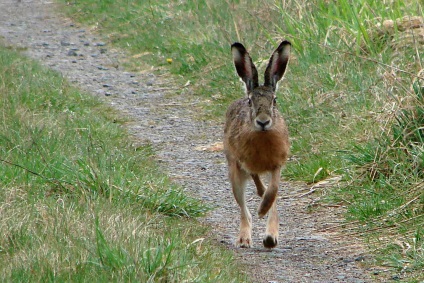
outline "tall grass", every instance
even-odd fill
[[[206,238],[208,231],[192,218],[202,215],[209,209],[198,201],[184,194],[181,188],[172,183],[154,163],[154,153],[149,146],[134,146],[126,133],[119,124],[119,115],[108,109],[93,98],[72,87],[58,74],[48,70],[10,50],[0,46],[0,256],[0,282],[55,282],[59,281],[86,282],[120,282],[125,281],[148,282],[230,282],[247,280],[241,272],[233,268],[232,257],[225,251],[212,245]]]
[[[418,81],[414,85],[413,91],[416,96],[407,104],[394,114],[391,124],[381,134],[370,141],[354,148],[356,149],[345,156],[354,165],[356,170],[349,175],[352,180],[349,186],[343,189],[343,195],[350,201],[349,216],[363,225],[363,231],[378,231],[385,235],[379,238],[379,249],[383,247],[380,257],[383,264],[396,268],[401,274],[417,272],[421,272],[421,279],[424,268],[424,175],[424,109],[423,90]]]
[[[293,42],[294,50],[289,69],[279,91],[279,105],[289,125],[292,144],[292,157],[283,173],[284,177],[313,183],[335,175],[342,175],[345,183],[340,184],[340,190],[324,191],[331,199],[348,205],[347,218],[366,227],[365,231],[376,231],[377,239],[389,234],[391,239],[378,244],[383,265],[387,263],[384,258],[396,259],[398,271],[411,272],[417,277],[422,266],[422,198],[422,104],[419,92],[413,90],[413,82],[423,67],[421,51],[423,47],[417,37],[407,40],[395,20],[407,16],[424,16],[422,1],[375,1],[367,0],[353,1],[295,0],[279,1],[271,0],[251,1],[247,0],[231,1],[220,0],[176,1],[110,1],[103,5],[91,0],[84,0],[70,6],[68,12],[76,19],[95,28],[110,38],[112,43],[128,50],[138,59],[128,59],[128,67],[138,69],[137,62],[155,66],[159,72],[170,72],[181,79],[181,85],[191,80],[190,93],[202,95],[206,101],[200,110],[209,118],[222,119],[228,103],[244,94],[234,74],[229,46],[233,41],[240,41],[247,46],[256,64],[262,73],[271,52],[283,37]],[[414,248],[388,248],[396,239]],[[387,19],[396,23],[391,30],[384,30]]]

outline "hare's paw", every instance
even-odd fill
[[[241,229],[240,232],[239,236],[236,241],[236,247],[243,248],[248,248],[252,247],[252,243],[250,227],[245,227],[245,229]]]
[[[240,236],[236,241],[236,247],[241,248],[251,248],[252,246],[252,241],[250,237],[244,237]]]
[[[278,240],[276,236],[269,234],[268,235],[267,234],[263,240],[263,244],[265,248],[275,248],[277,246],[278,242]]]

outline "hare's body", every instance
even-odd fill
[[[233,103],[228,110],[226,123],[224,132],[225,134],[225,146],[228,158],[240,163],[241,167],[247,172],[253,174],[260,174],[272,171],[274,169],[283,165],[286,159],[289,150],[288,131],[285,122],[279,113],[275,110],[274,117],[274,125],[272,129],[265,131],[256,131],[251,127],[250,114],[248,105],[248,99],[242,99]],[[236,116],[236,120],[232,118]]]
[[[265,75],[265,82],[263,86],[259,86],[256,68],[243,45],[236,43],[232,45],[233,58],[238,73],[246,85],[247,97],[236,101],[228,108],[224,133],[224,149],[228,163],[230,179],[234,196],[241,209],[241,221],[240,234],[236,244],[241,247],[251,247],[251,215],[246,206],[244,197],[245,183],[251,176],[257,188],[258,195],[263,198],[258,210],[259,217],[263,217],[270,211],[268,218],[266,233],[263,243],[265,247],[272,248],[277,245],[278,235],[278,216],[276,206],[276,201],[281,169],[287,159],[289,148],[288,131],[284,120],[277,110],[275,92],[277,83],[283,76],[288,60],[290,49],[290,43],[284,40],[271,57]],[[271,177],[267,189],[260,179],[260,174],[270,173]]]

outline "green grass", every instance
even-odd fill
[[[198,201],[184,194],[182,189],[171,182],[155,163],[153,150],[148,146],[135,146],[120,124],[121,117],[90,96],[72,87],[57,73],[50,71],[6,48],[0,46],[0,271],[0,282],[124,282],[241,282],[247,280],[240,269],[235,268],[231,253],[213,245],[208,239],[208,230],[194,219],[210,210]]]
[[[366,238],[383,239],[376,244],[378,264],[393,266],[395,271],[414,282],[422,280],[423,257],[424,251],[421,228],[424,224],[423,214],[422,163],[423,154],[422,139],[422,102],[415,87],[423,81],[415,80],[423,65],[422,47],[416,38],[408,38],[397,28],[396,21],[393,30],[383,28],[386,20],[395,20],[407,16],[424,16],[422,1],[348,1],[300,0],[278,1],[271,0],[251,1],[202,0],[196,1],[104,1],[82,0],[70,5],[67,10],[73,18],[95,28],[110,39],[111,43],[127,50],[138,59],[128,58],[127,68],[143,68],[147,65],[154,66],[158,72],[172,73],[180,85],[191,80],[189,91],[205,98],[202,116],[222,121],[227,105],[234,99],[243,95],[243,90],[234,72],[229,45],[237,40],[246,45],[261,73],[271,53],[281,39],[286,38],[292,42],[294,49],[289,69],[279,91],[279,105],[289,125],[292,143],[292,158],[283,174],[286,179],[301,180],[312,183],[337,175],[343,176],[344,182],[336,189],[325,191],[330,201],[342,202],[348,206],[347,218]],[[393,248],[394,242],[403,242],[412,249]]]
[[[145,68],[146,64],[156,67],[160,72],[172,72],[182,85],[191,80],[191,91],[204,97],[203,114],[209,118],[222,120],[227,106],[233,100],[243,95],[242,87],[235,75],[229,45],[235,41],[240,41],[248,47],[254,60],[262,72],[271,52],[282,38],[288,38],[294,45],[294,52],[289,71],[280,89],[280,101],[281,109],[289,123],[293,144],[292,151],[299,161],[288,164],[285,177],[291,179],[303,179],[309,182],[321,180],[331,174],[340,174],[345,165],[336,152],[351,146],[352,140],[364,138],[363,129],[374,132],[379,130],[370,116],[381,109],[386,101],[387,89],[386,82],[377,75],[391,70],[383,65],[376,64],[375,60],[387,64],[391,63],[392,51],[379,41],[371,41],[372,34],[366,30],[385,19],[395,19],[403,15],[422,13],[417,2],[404,3],[397,1],[391,6],[375,1],[361,1],[356,5],[350,5],[348,1],[342,1],[337,5],[324,1],[232,1],[157,1],[153,4],[148,1],[101,1],[85,0],[69,6],[68,12],[76,19],[106,35],[113,44],[129,51],[137,59],[129,58],[127,64],[129,68]],[[321,167],[321,176],[314,176]],[[410,67],[399,63],[398,68]],[[167,63],[167,59],[172,59],[172,64]]]

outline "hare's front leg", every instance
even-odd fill
[[[264,195],[264,197],[260,206],[260,209],[265,207],[269,205],[271,207],[269,211],[265,235],[263,242],[264,247],[269,248],[273,248],[277,246],[278,241],[278,237],[279,221],[277,207],[276,205],[277,201],[277,194],[279,185],[280,175],[280,167],[271,173],[271,178],[269,186]]]
[[[257,194],[261,197],[262,197],[266,189],[260,178],[258,174],[251,174],[251,176],[254,182],[257,189]]]
[[[267,223],[265,235],[265,237],[263,240],[263,244],[265,248],[273,248],[277,246],[278,242],[278,238],[279,232],[278,233],[279,223],[278,213],[277,209],[276,202],[275,200],[269,212]]]
[[[278,190],[279,184],[281,167],[278,167],[271,171],[271,178],[268,187],[262,197],[262,200],[259,206],[258,211],[258,216],[261,218],[265,216],[270,209],[277,197]]]
[[[232,190],[235,198],[240,208],[241,212],[240,234],[236,242],[236,246],[239,247],[250,248],[252,245],[251,233],[252,225],[252,218],[250,213],[246,205],[245,198],[245,189],[246,181],[249,175],[245,171],[241,169],[239,164],[234,161],[229,163],[229,171],[230,179],[232,186]]]

